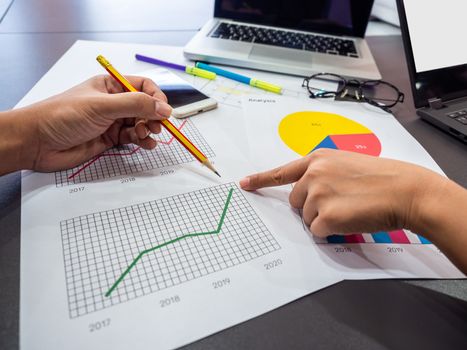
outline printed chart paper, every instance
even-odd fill
[[[217,110],[188,119],[172,121],[211,159],[223,177],[219,178],[195,161],[167,132],[152,136],[160,142],[156,150],[146,151],[132,145],[115,147],[72,169],[47,174],[24,172],[22,179],[22,214],[20,340],[22,349],[120,349],[175,348],[252,318],[339,281],[340,277],[320,263],[319,254],[310,235],[301,229],[298,213],[291,210],[284,197],[266,198],[242,191],[237,184],[237,180],[254,170],[225,132],[230,127],[244,128],[237,108],[221,105]],[[139,50],[126,45],[79,42],[42,79],[17,107],[43,99],[91,76],[102,72],[94,58],[101,52],[113,61],[123,52]],[[62,78],[67,67],[79,64],[82,68],[66,82]],[[129,62],[115,62],[115,66],[124,72],[139,73]],[[157,69],[140,73],[158,81]],[[311,274],[310,265],[317,269]]]
[[[307,101],[269,96],[244,97],[243,103],[245,123],[249,137],[250,157],[260,172],[276,167],[306,155],[319,148],[339,149],[371,155],[403,160],[424,166],[442,174],[442,171],[430,156],[396,120],[392,115],[370,106],[349,102],[337,102],[319,99]],[[351,235],[335,235],[323,240],[315,238],[315,243],[319,250],[321,259],[328,267],[332,267],[343,279],[398,278],[461,278],[465,276],[433,245],[423,237],[423,233],[415,234],[405,230],[399,230],[388,232],[362,233]],[[286,198],[291,190],[292,186],[282,186]],[[263,196],[267,196],[267,190],[263,190]],[[309,231],[303,224],[303,231]]]
[[[317,147],[357,148],[364,153],[408,160],[441,171],[429,156],[392,117],[361,106],[309,102],[299,78],[243,71],[248,75],[283,85],[289,99],[269,95],[222,80],[208,84],[190,76],[178,75],[221,102],[218,109],[188,119],[172,121],[209,157],[223,177],[218,178],[191,158],[166,131],[152,136],[160,142],[154,151],[146,151],[132,145],[115,147],[71,169],[47,174],[23,172],[22,183],[20,339],[21,349],[119,349],[176,348],[255,317],[346,278],[431,277],[464,277],[422,236],[403,231],[397,232],[363,233],[343,242],[340,236],[321,241],[314,239],[302,223],[300,213],[290,208],[288,201],[289,186],[250,193],[239,189],[238,180],[246,175],[296,158]],[[182,48],[79,41],[65,54],[23,99],[17,107],[24,106],[63,91],[103,71],[94,58],[99,54],[106,56],[123,74],[144,74],[157,82],[157,69],[134,59],[134,53],[140,53],[183,64]],[[298,112],[298,118],[309,118],[308,111],[316,113],[311,117],[316,124],[325,115],[327,125],[311,137],[303,125],[298,131],[286,116]],[[297,131],[309,136],[306,140],[294,137]],[[81,69],[69,74],[69,67],[78,65]]]

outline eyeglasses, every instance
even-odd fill
[[[404,102],[404,95],[397,87],[390,83],[382,80],[370,80],[360,81],[355,79],[347,80],[343,77],[332,73],[318,73],[304,79],[302,84],[308,91],[310,98],[331,98],[335,97],[336,100],[348,100],[358,102],[364,102],[380,108],[390,113],[390,109],[398,103]],[[323,81],[333,82],[338,84],[336,90],[323,90],[317,86],[322,86]]]

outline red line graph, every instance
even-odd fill
[[[87,163],[85,164],[75,172],[68,177],[69,180],[74,178],[84,170],[101,158],[106,156],[115,157],[131,156],[137,152],[142,148],[140,147],[136,147],[136,148],[129,152],[125,153],[103,153],[97,156],[93,159]],[[166,141],[156,140],[158,144],[169,145],[172,143],[175,138],[173,135],[168,141]],[[179,131],[184,127],[188,120],[184,120],[180,125],[178,128]]]

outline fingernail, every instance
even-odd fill
[[[242,188],[247,188],[250,184],[250,178],[248,177],[241,179],[239,183]]]
[[[172,111],[172,107],[166,103],[165,103],[161,101],[156,101],[155,104],[156,104],[155,107],[156,114],[160,115],[160,116],[168,118],[171,115]]]
[[[137,122],[135,126],[135,132],[139,139],[143,139],[148,136],[146,134],[148,129],[147,128],[145,125],[143,120],[141,120]]]

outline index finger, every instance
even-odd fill
[[[167,99],[166,95],[162,92],[156,83],[150,79],[145,77],[137,76],[124,76],[138,91],[143,92],[167,103]],[[105,77],[105,82],[109,93],[120,93],[126,91],[117,80],[109,75]]]
[[[296,182],[303,176],[307,169],[310,161],[310,157],[303,157],[303,158],[293,161],[287,164],[271,170],[264,172],[251,175],[241,180],[240,185],[242,189],[251,191],[266,187],[279,186]]]
[[[132,86],[139,91],[147,94],[155,98],[163,101],[167,103],[167,99],[165,95],[159,88],[151,79],[139,76],[126,76],[125,78],[129,81]],[[147,120],[143,118],[137,118],[135,122],[135,128],[136,134],[139,139],[147,139],[151,131],[147,125]],[[113,81],[111,89],[119,89],[121,93],[125,90],[117,80],[111,79]]]

